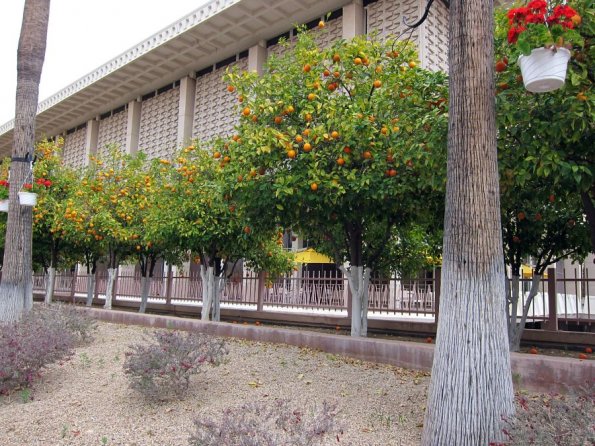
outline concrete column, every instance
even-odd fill
[[[85,146],[85,159],[84,161],[85,165],[89,165],[89,160],[91,156],[97,154],[98,139],[99,121],[98,117],[87,122]]]
[[[192,138],[192,132],[194,115],[196,84],[196,79],[188,76],[181,79],[180,84],[180,91],[178,115],[178,120],[177,143],[178,148],[187,144]]]
[[[257,44],[249,48],[248,61],[248,71],[256,71],[261,76],[263,69],[267,56],[266,41],[262,40]]]
[[[366,33],[365,26],[365,13],[363,4],[363,0],[352,0],[351,3],[343,7],[343,13],[342,17],[343,21],[343,39],[349,40],[358,35],[362,35]]]
[[[126,144],[125,149],[128,154],[136,153],[138,151],[140,128],[140,126],[142,103],[140,98],[133,101],[129,102],[128,107],[127,127],[126,134]]]

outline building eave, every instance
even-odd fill
[[[303,23],[346,5],[351,0],[277,0],[273,2],[266,0],[212,0],[206,4],[178,20],[39,103],[36,125],[36,135],[38,139],[59,134],[148,93],[249,48],[261,41],[270,39],[290,29],[297,23]],[[8,156],[12,144],[14,120],[0,125],[0,156]]]

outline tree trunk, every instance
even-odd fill
[[[95,284],[96,280],[94,272],[90,274],[88,274],[87,279],[87,291],[86,306],[91,308],[93,300],[95,292]]]
[[[49,304],[52,303],[55,287],[56,274],[56,270],[55,266],[50,266],[48,269],[46,283],[46,291],[44,301],[45,304]]]
[[[450,80],[450,101],[446,197],[441,298],[437,338],[422,439],[424,446],[485,446],[491,442],[503,440],[502,417],[513,415],[513,392],[505,314],[505,292],[496,144],[493,33],[493,2],[481,0],[451,0],[450,5],[450,45],[449,58]]]
[[[513,273],[510,286],[504,287],[509,289],[507,292],[507,322],[508,334],[509,342],[511,338],[512,340],[514,327],[516,326],[517,320],[518,311],[519,289],[520,277],[516,274]],[[506,283],[508,283],[508,279],[506,277]]]
[[[112,309],[112,302],[114,294],[115,282],[116,277],[117,273],[117,268],[108,268],[108,276],[106,290],[104,309]]]
[[[139,313],[145,313],[148,301],[148,296],[152,279],[147,271],[141,278],[141,302],[139,310]]]
[[[211,265],[205,268],[201,263],[200,271],[202,282],[202,301],[201,320],[208,321],[211,308],[212,289],[214,284],[214,269]]]
[[[211,301],[212,303],[212,321],[220,321],[220,311],[221,297],[226,284],[225,272],[222,276],[218,276],[214,278],[213,296]]]
[[[351,332],[351,336],[367,336],[367,324],[368,302],[369,291],[370,269],[362,266],[352,267],[348,269],[342,266],[340,268],[347,279],[351,291],[352,299]]]
[[[510,320],[515,322],[509,327],[509,343],[510,351],[519,352],[521,338],[525,327],[526,321],[531,304],[538,292],[542,277],[542,274],[534,274],[532,280],[531,288],[524,304],[520,323],[517,323],[517,308],[519,297],[518,275],[517,278],[517,282],[516,291],[517,295],[516,300],[517,305],[512,308],[511,312],[514,312],[514,319],[510,318]]]
[[[5,241],[2,281],[0,285],[0,321],[15,321],[19,319],[24,308],[32,308],[32,272],[31,268],[32,256],[32,208],[18,205],[18,192],[30,176],[31,170],[30,160],[33,156],[32,149],[35,143],[35,120],[37,108],[39,84],[45,53],[50,0],[25,0],[23,18],[17,56],[17,81],[13,144],[9,196],[9,209]]]

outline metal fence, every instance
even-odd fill
[[[271,281],[265,275],[246,272],[241,280],[227,281],[222,296],[222,308],[233,308],[287,313],[289,321],[293,312],[310,313],[314,319],[317,315],[334,314],[347,316],[350,312],[351,293],[346,278],[339,272],[333,275],[326,273],[314,273],[284,277]],[[547,277],[541,281],[539,291],[530,307],[527,321],[537,328],[593,332],[595,319],[595,279],[575,272],[573,276],[557,275],[555,269],[549,269]],[[439,269],[432,278],[401,279],[397,277],[371,280],[369,286],[369,318],[418,320],[424,322],[434,322],[438,316],[441,284]],[[200,307],[202,303],[202,281],[200,275],[176,276],[170,273],[166,275],[152,278],[149,295],[149,304],[162,304],[165,312],[169,306],[191,306]],[[66,273],[57,275],[55,290],[56,295],[70,297],[74,300],[86,297],[87,274]],[[141,277],[133,275],[118,275],[115,282],[115,293],[114,302],[140,302],[141,290]],[[96,274],[94,297],[101,300],[105,297],[107,274]],[[531,279],[521,279],[521,297],[518,309],[519,318],[531,284]],[[38,292],[45,290],[45,276],[34,275],[34,290]]]

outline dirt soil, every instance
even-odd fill
[[[141,327],[99,323],[96,338],[92,343],[78,347],[70,360],[49,367],[30,393],[19,391],[0,398],[0,445],[12,446],[51,445],[91,445],[164,446],[187,445],[194,419],[200,416],[219,417],[223,410],[240,406],[246,402],[273,401],[278,398],[290,400],[293,407],[306,411],[327,401],[337,403],[339,413],[337,420],[344,432],[339,444],[333,437],[327,444],[378,446],[419,444],[429,376],[425,373],[356,360],[303,348],[238,340],[227,340],[230,351],[227,363],[217,367],[205,367],[205,373],[194,376],[184,400],[151,402],[129,388],[123,369],[124,356],[130,344],[141,342],[150,330]]]

